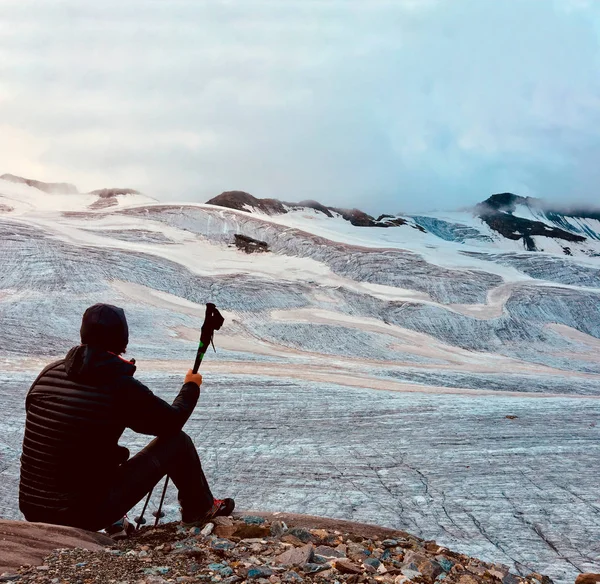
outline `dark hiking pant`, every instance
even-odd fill
[[[144,449],[120,466],[110,484],[107,496],[91,509],[87,509],[86,517],[79,526],[95,531],[109,526],[121,518],[135,505],[144,498],[147,493],[167,474],[179,491],[178,496],[182,511],[182,520],[186,522],[194,521],[209,511],[213,505],[213,497],[201,466],[200,458],[190,437],[182,431],[172,436],[159,437],[150,442]]]

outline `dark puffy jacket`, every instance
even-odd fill
[[[185,384],[171,406],[156,396],[145,386],[133,378],[136,367],[132,364],[109,352],[82,345],[70,350],[65,359],[55,362],[44,369],[33,384],[26,398],[26,422],[22,456],[19,496],[20,508],[27,520],[69,525],[94,502],[102,499],[118,466],[128,458],[128,450],[118,445],[118,441],[126,427],[140,433],[159,436],[179,431],[190,416],[199,398],[199,387],[194,383]]]

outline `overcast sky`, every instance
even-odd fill
[[[360,207],[373,213],[453,208],[473,204],[495,192],[509,191],[567,202],[600,200],[600,0],[0,0],[0,170],[48,181],[70,181],[83,190],[109,186],[134,187],[165,200],[205,200],[225,190],[242,189],[255,195],[293,201],[310,198],[332,205]]]

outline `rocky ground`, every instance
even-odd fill
[[[442,581],[449,584],[552,584],[549,578],[536,573],[523,577],[511,574],[507,566],[487,563],[449,550],[431,541],[424,541],[407,533],[364,526],[348,530],[343,522],[326,530],[315,521],[314,526],[294,527],[272,516],[268,519],[253,514],[234,518],[220,518],[202,527],[187,527],[172,523],[153,528],[143,528],[130,538],[98,551],[75,549],[59,549],[47,557],[42,565],[21,567],[14,573],[0,575],[0,582],[67,584],[160,584],[168,582],[220,582],[227,584],[250,581],[265,584],[284,582],[327,582],[407,584],[411,583],[428,584]]]

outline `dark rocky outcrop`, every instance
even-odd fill
[[[309,208],[317,211],[332,219],[337,214],[355,226],[364,227],[393,227],[408,224],[405,219],[391,215],[382,215],[377,219],[356,208],[351,209],[328,207],[314,200],[307,200],[296,203],[283,202],[276,199],[259,199],[244,191],[227,191],[211,199],[207,203],[246,212],[259,211],[271,215],[285,214],[291,210],[299,210]],[[415,228],[424,231],[421,226],[416,225]]]
[[[74,184],[66,183],[49,183],[26,178],[10,174],[2,174],[0,179],[15,183],[21,183],[38,189],[44,192],[52,194],[58,193],[63,194],[78,194],[78,191]]]
[[[98,196],[97,200],[88,207],[94,210],[102,209],[118,205],[118,201],[117,197],[136,194],[140,194],[138,190],[127,188],[105,188],[92,191],[88,194]]]
[[[334,216],[329,208],[316,201],[312,200],[305,200],[298,203],[297,206],[301,208],[303,207],[307,208],[311,208],[320,212],[331,218]]]
[[[246,192],[242,191],[226,191],[206,202],[209,204],[216,205],[242,211],[248,211],[247,206],[270,215],[283,214],[287,212],[282,202],[276,199],[258,199]]]
[[[513,215],[517,204],[530,205],[530,199],[509,193],[500,193],[492,196],[475,207],[476,214],[492,229],[508,239],[515,240],[522,239],[527,250],[536,251],[535,243],[532,236],[544,236],[572,242],[584,242],[586,238],[557,227],[551,227],[545,223],[524,218]]]
[[[98,189],[90,192],[89,194],[95,195],[101,198],[110,198],[123,195],[140,194],[138,190],[127,188],[104,188],[102,189]]]
[[[252,253],[259,253],[266,252],[270,251],[267,242],[262,241],[240,234],[234,234],[235,244],[237,248],[249,254]]]
[[[101,197],[87,207],[94,210],[103,209],[111,207],[118,205],[118,201],[116,197],[106,197],[104,198]]]

